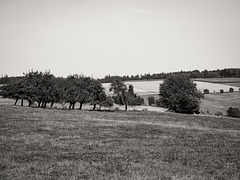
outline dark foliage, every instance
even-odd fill
[[[113,98],[115,103],[118,104],[123,105],[125,106],[125,110],[127,110],[128,106],[142,105],[143,103],[143,99],[141,97],[134,93],[134,89],[133,85],[131,85],[127,86],[125,83],[118,79],[114,79],[111,84],[110,89],[111,93],[112,91],[114,95]]]
[[[203,90],[204,94],[209,94],[209,90],[207,89],[205,89]]]
[[[106,82],[110,83],[111,82],[115,79],[118,79],[122,81],[137,80],[141,80],[160,79],[165,79],[171,76],[172,75],[180,74],[184,74],[189,75],[190,78],[221,78],[236,77],[240,77],[240,68],[225,68],[227,69],[223,69],[219,70],[220,69],[208,71],[208,70],[201,71],[197,70],[189,71],[185,71],[165,73],[164,72],[160,73],[157,73],[153,74],[147,73],[139,75],[123,76],[112,76],[108,75],[101,79],[99,80],[102,82]]]
[[[159,92],[160,98],[161,103],[162,102],[163,106],[172,110],[176,112],[182,113],[186,113],[190,114],[195,113],[199,113],[200,98],[204,97],[203,96],[196,88],[196,84],[191,81],[189,76],[184,74],[176,74],[178,75],[173,75],[165,80],[164,83],[160,84]]]
[[[148,102],[150,106],[154,105],[155,103],[155,98],[151,96],[152,97],[148,97]]]
[[[229,92],[234,92],[234,89],[233,88],[229,88]]]
[[[227,111],[227,116],[236,118],[240,118],[240,110],[238,108],[234,108],[230,107]]]
[[[20,98],[23,106],[23,100],[27,100],[29,102],[28,106],[32,106],[33,102],[37,102],[38,106],[42,108],[46,108],[47,103],[51,103],[50,107],[52,107],[55,102],[62,103],[69,103],[69,109],[74,109],[77,102],[81,104],[79,109],[81,109],[83,104],[88,102],[92,104],[94,110],[97,104],[102,105],[111,106],[111,103],[108,97],[108,101],[104,89],[99,81],[93,79],[88,77],[73,75],[68,76],[66,79],[62,78],[57,78],[48,71],[44,72],[44,73],[36,71],[31,71],[26,73],[24,77],[20,78],[13,79],[6,84],[2,88],[1,94],[4,98],[8,98],[15,99],[15,105]]]

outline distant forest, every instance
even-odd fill
[[[117,76],[106,75],[104,78],[96,79],[102,83],[107,83],[111,82],[115,79],[117,79],[123,81],[142,80],[150,80],[165,79],[174,74],[187,74],[191,77],[189,78],[230,78],[228,77],[235,78],[240,78],[240,68],[226,68],[224,69],[210,70],[198,71],[200,70],[187,71],[171,72],[167,73],[161,72],[163,73],[156,73],[152,74],[148,73],[138,75],[133,75],[129,76],[129,75],[119,76],[115,75]],[[8,82],[9,82],[14,79],[20,79],[24,76],[12,77],[8,77],[8,75],[2,75],[2,77],[0,77],[0,84],[5,84]]]
[[[205,70],[200,72],[199,70],[187,71],[183,71],[166,73],[162,72],[163,73],[159,73],[149,74],[151,73],[146,74],[126,76],[112,76],[108,75],[101,79],[98,79],[103,83],[111,82],[112,80],[117,78],[118,79],[123,81],[142,80],[150,80],[165,79],[174,74],[187,74],[191,77],[189,78],[226,78],[233,77],[235,78],[240,77],[240,68],[224,68],[226,69],[222,69],[212,70],[211,71]]]

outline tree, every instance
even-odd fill
[[[28,100],[26,93],[28,89],[29,88],[25,85],[26,79],[27,78],[24,77],[20,78],[14,78],[10,80],[2,87],[2,91],[1,93],[4,99],[5,98],[13,99],[15,100],[14,105],[16,105],[19,99],[20,100],[21,98],[21,106],[23,106],[23,101],[24,99]]]
[[[204,94],[209,94],[209,90],[207,89],[205,89],[203,90]]]
[[[177,74],[171,76],[165,80],[162,84],[160,84],[159,92],[160,100],[164,107],[166,107],[176,112],[183,113],[193,114],[194,113],[199,113],[200,99],[200,98],[204,98],[201,92],[197,90],[196,85],[196,84],[191,81],[189,75],[181,74]]]
[[[134,89],[133,85],[130,84],[128,87],[123,82],[118,79],[114,79],[111,84],[110,87],[110,92],[113,92],[114,96],[113,97],[114,101],[116,104],[120,104],[125,106],[125,110],[127,111],[128,106],[132,106],[139,105],[143,104],[143,99],[141,97],[134,93]]]
[[[111,84],[110,87],[110,92],[114,92],[112,93],[116,96],[115,98],[115,102],[118,104],[124,105],[125,107],[125,111],[127,111],[128,104],[127,97],[127,86],[121,81],[117,79],[114,79]]]
[[[234,90],[231,86],[229,89],[229,92],[234,92]]]
[[[93,106],[93,110],[97,109],[96,108],[97,103],[99,105],[106,100],[106,96],[107,97],[103,87],[101,83],[100,82],[93,79],[89,80],[91,81],[88,88],[90,93],[90,101]]]

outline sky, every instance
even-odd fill
[[[234,0],[0,0],[0,75],[18,76],[33,69],[41,71],[50,70],[53,75],[65,77],[71,74],[82,74],[96,78],[101,78],[107,75],[130,75],[194,70],[210,70],[228,68],[240,68],[240,0]]]

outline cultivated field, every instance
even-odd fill
[[[12,101],[0,99],[0,179],[96,179],[185,179],[199,179],[203,180],[214,179],[233,179],[237,180],[240,176],[240,163],[239,159],[240,141],[240,120],[231,118],[175,114],[168,113],[142,112],[133,111],[129,112],[96,112],[91,111],[44,109],[32,108],[17,106],[12,106]]]
[[[239,91],[240,85],[240,78],[217,78],[213,79],[209,78],[210,79],[207,78],[203,79],[192,79],[194,80],[193,82],[197,84],[197,88],[201,91],[205,90],[203,89],[207,89],[211,92],[220,92],[220,89],[222,89],[226,92],[228,92],[230,87],[231,87],[235,90],[233,91]],[[132,84],[134,87],[135,92],[139,95],[145,95],[154,94],[158,94],[159,92],[159,86],[162,82],[163,84],[163,80],[153,80],[147,81],[149,80],[144,80],[142,81],[129,81],[124,83],[127,84]],[[103,85],[107,91],[107,93],[110,86],[110,83],[103,83]]]
[[[194,79],[195,81],[206,82],[220,84],[228,85],[231,86],[240,87],[240,78],[197,78],[199,79]]]

